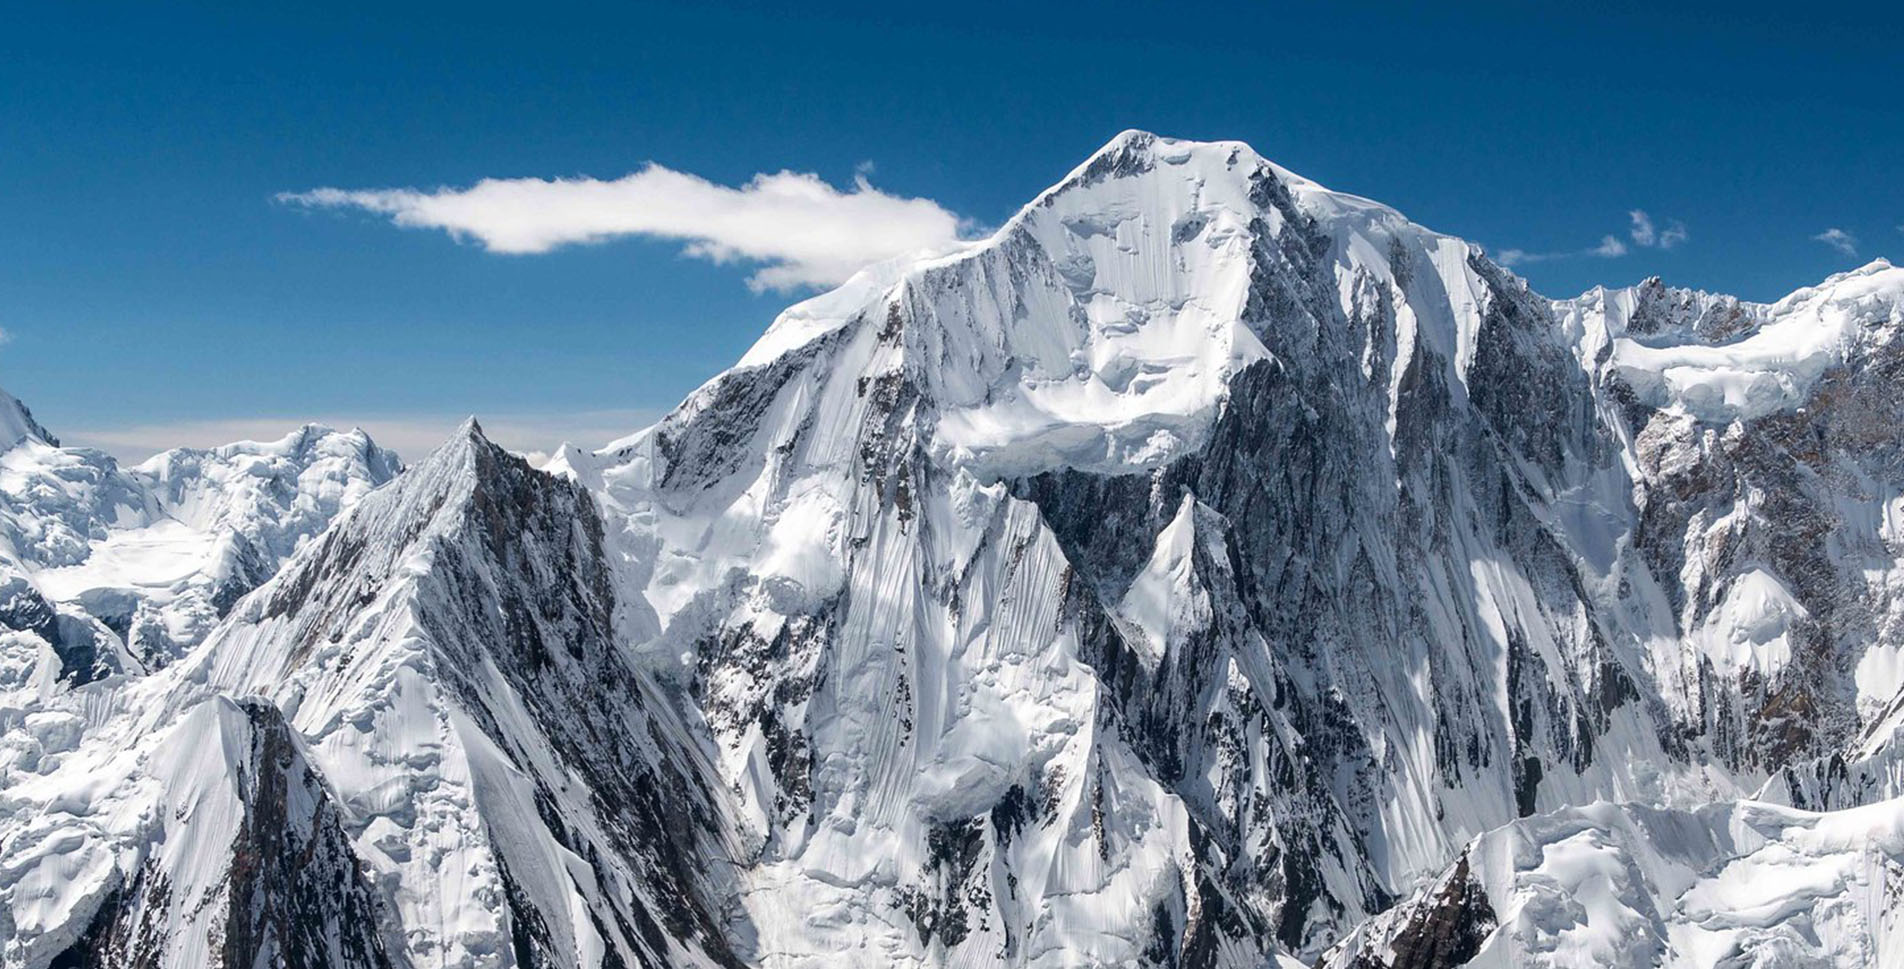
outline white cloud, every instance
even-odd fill
[[[493,253],[541,254],[566,245],[592,244],[630,235],[681,240],[688,254],[718,262],[741,261],[763,264],[748,282],[755,290],[837,285],[868,264],[913,252],[945,250],[957,246],[964,221],[932,200],[890,195],[869,184],[864,164],[851,189],[842,192],[813,174],[786,171],[758,175],[737,189],[653,164],[617,179],[485,179],[467,188],[349,190],[329,187],[278,195],[279,202],[314,208],[355,208],[386,216],[400,227],[440,229],[459,239],[473,239]]]
[[[1653,245],[1656,239],[1656,233],[1654,225],[1646,212],[1635,208],[1628,213],[1631,221],[1630,236],[1635,244],[1645,247]]]
[[[1542,252],[1513,248],[1501,250],[1495,257],[1502,266],[1512,267],[1518,265],[1584,257],[1597,258],[1618,258],[1629,254],[1629,247],[1615,235],[1609,234],[1604,236],[1598,245],[1576,250],[1548,251]],[[1646,211],[1638,209],[1628,211],[1630,225],[1627,233],[1634,245],[1644,248],[1672,249],[1686,241],[1689,236],[1686,226],[1678,220],[1672,220],[1664,230],[1660,229]]]
[[[1811,237],[1815,241],[1825,243],[1845,255],[1856,256],[1858,241],[1854,235],[1836,227],[1833,227]]]
[[[1683,222],[1672,220],[1664,230],[1657,229],[1650,215],[1642,209],[1633,209],[1628,212],[1630,221],[1629,236],[1636,245],[1643,247],[1654,247],[1669,250],[1688,240],[1689,234]]]
[[[3,328],[0,328],[0,347],[10,342],[13,338],[12,333]]]
[[[278,440],[308,421],[337,428],[363,427],[379,445],[395,450],[406,462],[416,462],[450,438],[463,419],[463,414],[413,414],[376,417],[271,417],[192,420],[61,431],[63,443],[100,448],[127,462],[141,461],[160,451],[177,447],[211,447],[242,440]],[[662,416],[655,410],[606,410],[563,414],[477,415],[487,438],[540,464],[564,441],[592,450],[642,428]]]
[[[1501,266],[1512,267],[1518,265],[1584,257],[1599,258],[1616,258],[1627,254],[1627,247],[1614,236],[1606,234],[1598,245],[1578,250],[1535,252],[1515,248],[1503,249],[1494,256]]]

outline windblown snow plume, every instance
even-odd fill
[[[132,470],[56,443],[6,397],[14,444],[0,456],[10,589],[0,615],[0,961],[9,966],[1061,967],[1878,966],[1904,959],[1904,745],[1904,273],[1880,260],[1766,305],[1649,282],[1550,301],[1472,246],[1279,168],[1240,143],[1191,143],[1125,132],[986,238],[934,256],[885,260],[781,314],[747,354],[657,423],[594,453],[566,447],[539,471],[492,445],[474,422],[408,471],[366,441],[309,429],[282,443],[167,455]],[[1670,230],[1634,218],[1635,245],[1662,245]]]

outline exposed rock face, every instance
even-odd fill
[[[69,679],[4,712],[9,787],[0,798],[0,906],[19,940],[5,958],[36,968],[58,951],[125,953],[100,941],[157,909],[133,859],[151,843],[153,738],[232,696],[263,696],[326,789],[389,960],[415,966],[1257,966],[1283,958],[1346,966],[1670,965],[1894,955],[1899,769],[1904,481],[1896,394],[1904,273],[1879,262],[1769,306],[1646,284],[1552,303],[1463,243],[1278,168],[1241,146],[1122,135],[986,240],[945,258],[870,268],[841,289],[788,309],[745,358],[656,425],[593,455],[567,449],[546,475],[495,449],[474,425],[388,485],[350,497],[314,540],[280,542],[317,518],[246,511],[230,529],[234,584],[208,637],[150,676]],[[32,586],[0,604],[17,641],[50,641]],[[1825,913],[1808,923],[1751,875],[1770,866],[1811,879],[1786,894]],[[242,938],[287,945],[275,896],[257,900]],[[110,595],[83,599],[108,644],[130,642]],[[195,934],[152,933],[154,959],[189,960]],[[243,824],[205,820],[193,829],[248,845]],[[42,687],[65,662],[6,668]],[[140,495],[181,503],[152,465]]]
[[[1498,923],[1483,886],[1470,871],[1468,852],[1464,852],[1425,902],[1406,909],[1406,919],[1389,919],[1395,931],[1386,942],[1386,950],[1373,946],[1352,949],[1348,969],[1451,969],[1466,965],[1476,956]]]
[[[88,763],[101,773],[88,797],[30,823],[106,854],[140,844],[147,830],[115,823],[125,813],[164,813],[146,767],[118,764],[116,750],[139,746],[138,732],[179,718],[188,723],[229,696],[261,695],[309,745],[312,779],[320,771],[343,816],[337,850],[368,879],[360,926],[395,941],[403,965],[484,965],[513,952],[524,964],[734,965],[725,826],[693,722],[633,666],[612,625],[615,598],[596,505],[576,483],[545,475],[488,443],[472,423],[458,439],[353,509],[258,594],[244,600],[208,642],[179,662],[122,689],[130,713],[66,741],[66,770]],[[257,829],[282,805],[261,794],[257,822],[211,815],[190,823],[192,832],[236,844],[229,892],[252,914],[250,923],[228,922],[206,945],[235,958],[299,947],[319,964],[366,966],[282,938],[287,928],[317,932],[296,901],[254,877],[269,870]],[[109,928],[85,930],[102,964],[193,963],[197,944],[170,920],[146,914],[176,893],[169,879],[109,864],[71,880],[67,892],[115,899]],[[75,931],[75,908],[30,914],[47,920],[38,937]],[[54,877],[48,862],[25,865],[31,877]],[[24,809],[35,791],[30,782],[19,791]]]
[[[882,937],[887,959],[933,961],[939,951],[1068,952],[1111,961],[1254,962],[1274,945],[1310,954],[1442,864],[1468,836],[1545,806],[1641,786],[1627,767],[1686,758],[1664,704],[1641,700],[1642,657],[1595,618],[1620,555],[1583,562],[1555,513],[1556,495],[1626,507],[1618,438],[1599,424],[1589,377],[1546,303],[1468,249],[1370,204],[1323,192],[1233,146],[1188,146],[1133,136],[1117,142],[970,256],[922,268],[826,329],[795,310],[740,369],[717,379],[657,429],[574,469],[598,481],[644,567],[665,653],[689,649],[698,690],[763,843],[756,901],[799,884],[861,910],[890,894],[938,927],[955,908],[977,932],[893,937],[856,920],[851,935]],[[1077,832],[1023,856],[1023,834],[1000,827],[951,868],[902,847],[993,814],[1058,776],[1054,804]],[[1111,842],[1118,874],[1056,884],[1021,866]],[[1123,928],[1086,939],[1053,914],[1019,928],[1021,915],[1083,896]],[[989,869],[989,882],[959,904],[918,905],[919,885]],[[780,928],[817,962],[831,946],[824,925]],[[863,831],[895,834],[888,877]],[[791,902],[759,901],[756,922],[785,921]],[[1142,797],[1107,801],[1104,790],[1136,785]],[[993,736],[999,722],[1050,726]],[[810,339],[778,347],[795,323]],[[1014,657],[1028,645],[1045,672]],[[1087,854],[1059,870],[1093,871]]]
[[[336,801],[307,761],[304,749],[275,707],[258,701],[238,703],[217,699],[195,707],[148,762],[159,800],[145,820],[151,840],[135,844],[135,859],[100,899],[80,935],[51,958],[60,967],[185,966],[389,969],[379,904],[351,848]]]
[[[615,594],[595,503],[577,484],[538,472],[484,440],[473,423],[451,444],[352,511],[245,608],[203,652],[210,677],[226,688],[264,690],[292,712],[292,721],[329,739],[322,762],[347,802],[358,809],[359,843],[374,869],[393,875],[398,919],[417,959],[454,965],[480,960],[502,940],[550,965],[571,965],[592,952],[627,965],[738,964],[727,940],[724,824],[692,722],[635,667],[614,628]],[[428,756],[376,748],[391,730],[424,738]],[[384,792],[393,786],[413,792],[393,801]]]
[[[1634,544],[1666,599],[1671,625],[1649,632],[1657,666],[1677,670],[1660,684],[1683,729],[1734,771],[1750,776],[1840,754],[1864,757],[1890,739],[1899,681],[1890,670],[1898,622],[1891,581],[1903,546],[1889,516],[1904,475],[1896,429],[1902,406],[1894,384],[1904,361],[1892,268],[1878,263],[1767,307],[1731,308],[1741,318],[1714,347],[1692,337],[1678,344],[1654,325],[1644,343],[1618,337],[1647,309],[1643,291],[1636,310],[1624,294],[1598,294],[1562,306],[1563,320],[1587,306],[1605,332],[1585,339],[1603,341],[1596,379],[1620,415],[1609,423],[1626,438],[1636,478]],[[1704,320],[1727,304],[1701,294],[1680,294],[1681,300],[1705,300]]]

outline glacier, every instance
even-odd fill
[[[541,471],[489,442],[475,421],[409,468],[360,433],[306,427],[277,442],[164,453],[133,469],[58,441],[10,396],[0,402],[0,811],[0,963],[10,966],[1198,966],[1858,966],[1896,963],[1904,846],[1898,729],[1904,725],[1904,395],[1904,272],[1880,260],[1765,305],[1648,282],[1549,300],[1469,244],[1280,168],[1241,143],[1184,141],[1124,132],[991,234],[954,251],[883,263],[783,312],[744,356],[654,425],[592,452],[566,445]]]

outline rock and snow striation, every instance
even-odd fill
[[[9,964],[545,966],[1258,966],[1284,958],[1346,966],[1876,964],[1896,955],[1904,663],[1903,438],[1904,272],[1879,262],[1766,306],[1646,283],[1550,302],[1466,244],[1277,168],[1240,143],[1190,143],[1126,132],[986,239],[930,260],[882,265],[781,315],[752,351],[656,425],[594,454],[567,448],[541,473],[489,445],[473,424],[414,469],[334,446],[283,489],[243,490],[242,454],[182,455],[92,476],[45,470],[84,465],[24,417],[6,467],[12,562],[37,594],[87,562],[113,563],[113,536],[170,521],[256,549],[259,586],[174,647],[152,673],[8,693],[0,815],[0,959]],[[273,892],[252,877],[264,842],[328,859]],[[89,554],[52,563],[37,540],[57,519]],[[84,595],[51,596],[44,611],[107,624]],[[216,809],[178,804],[189,772]]]
[[[324,965],[328,966],[538,964],[552,952],[592,965],[733,965],[719,902],[733,896],[717,860],[727,853],[706,757],[689,720],[631,662],[612,631],[613,591],[594,504],[577,485],[539,473],[485,440],[472,421],[456,440],[356,504],[183,658],[146,676],[88,683],[11,714],[38,746],[13,765],[0,800],[0,887],[9,897],[0,956],[11,964]],[[277,751],[269,763],[303,785],[264,803],[230,807],[231,792],[217,792],[218,808],[178,805],[174,772],[245,785],[258,768],[203,735],[231,729],[209,709],[236,702]],[[232,949],[233,921],[196,914],[226,906],[238,875],[254,873],[261,842],[282,853],[287,839],[339,858],[323,890],[246,895],[258,943]],[[293,928],[328,948],[286,951]],[[255,813],[272,811],[273,827],[258,832]],[[273,954],[261,964],[234,952]]]

